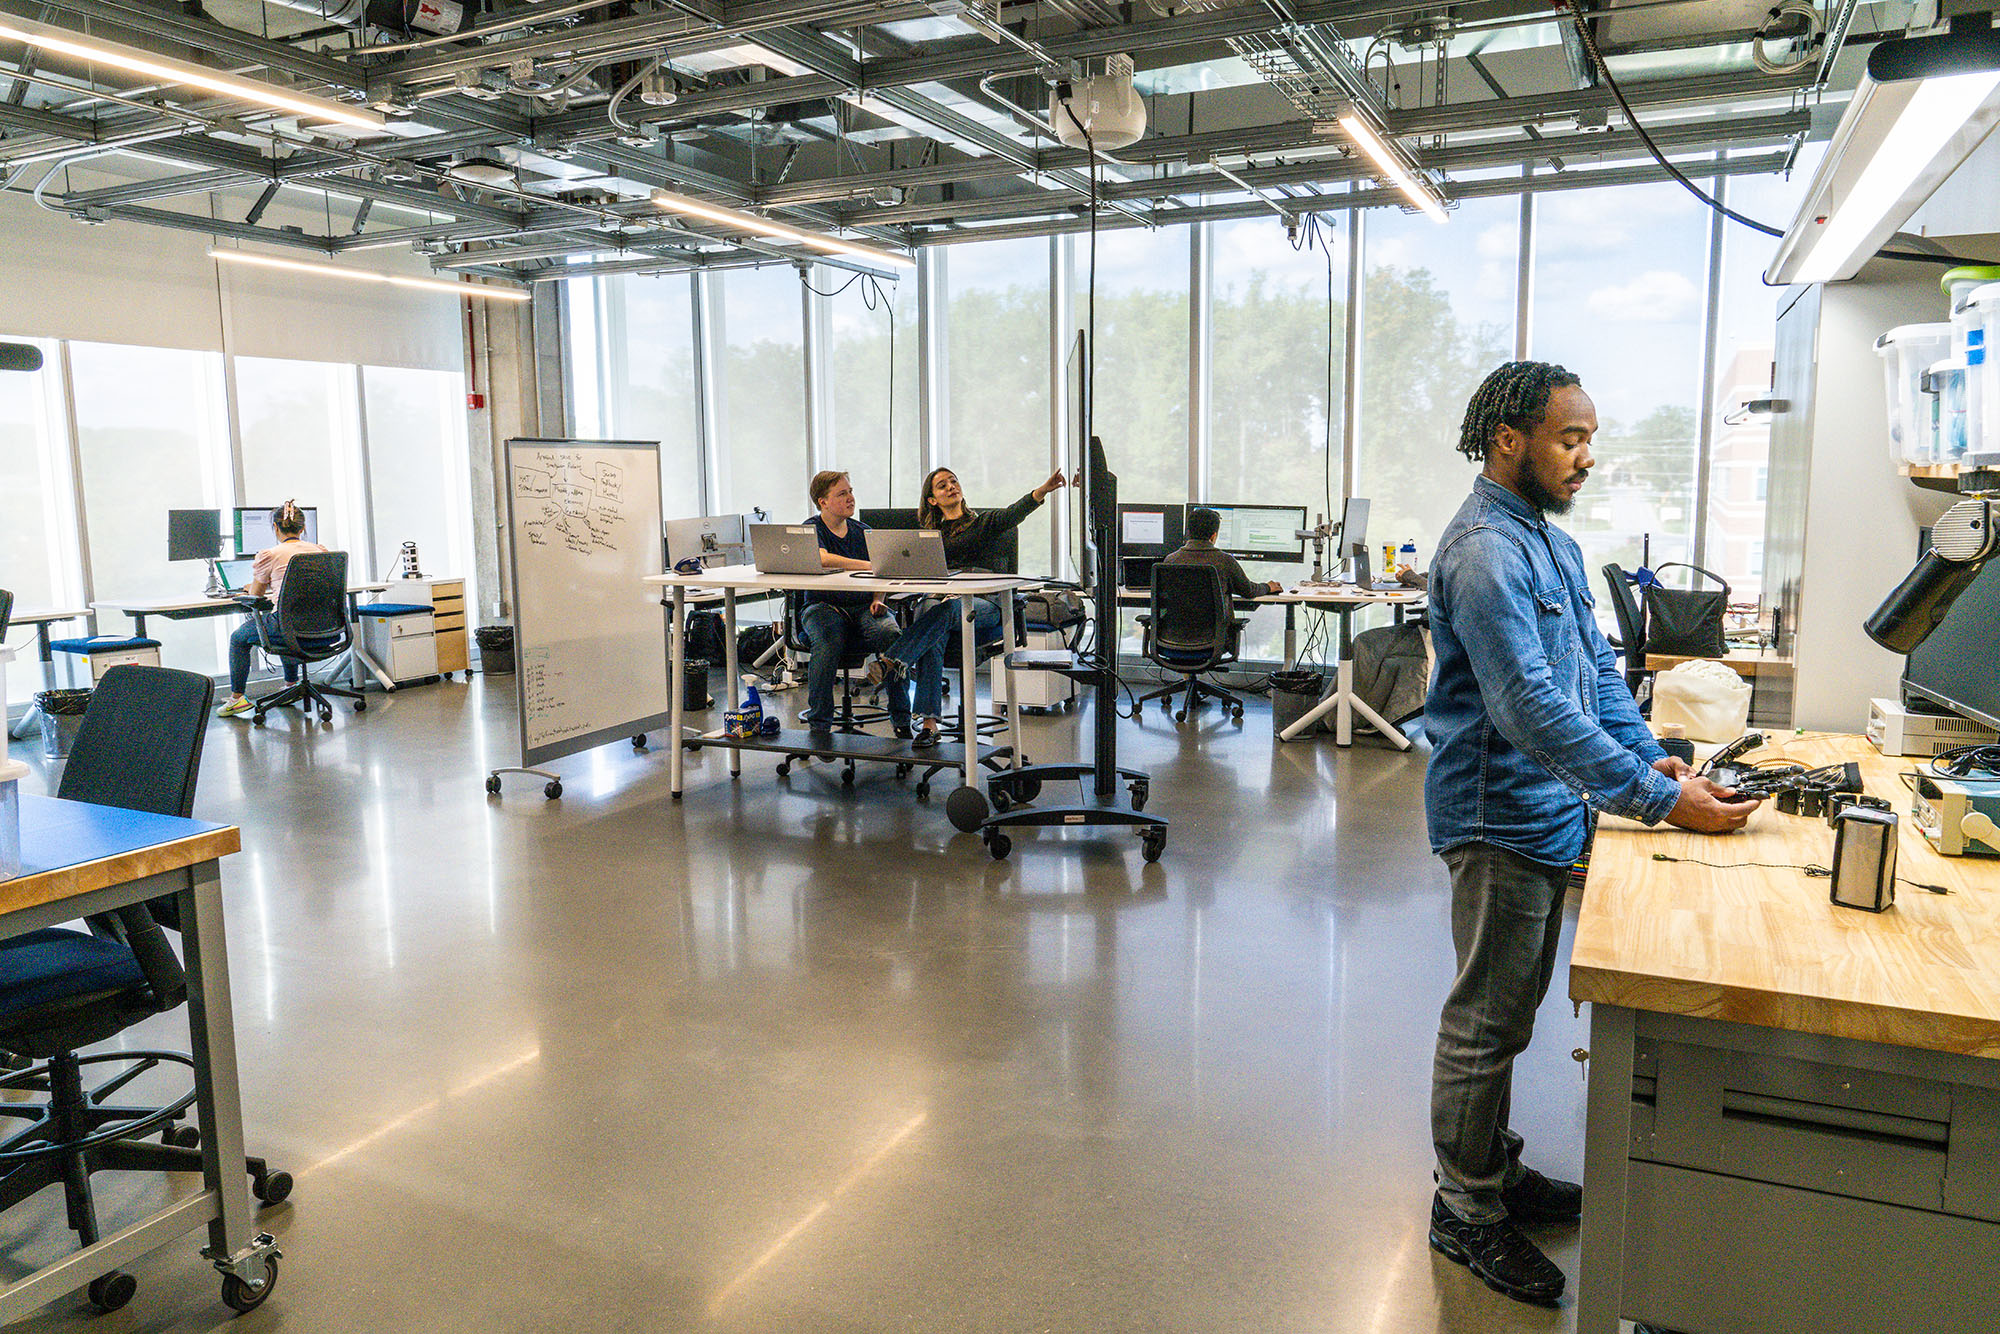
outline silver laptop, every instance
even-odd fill
[[[823,567],[816,528],[810,525],[755,524],[749,526],[754,565],[759,573],[798,576],[830,573]]]
[[[876,577],[906,579],[947,579],[953,574],[947,570],[941,533],[935,530],[917,529],[878,529],[869,529],[868,540],[871,573]]]

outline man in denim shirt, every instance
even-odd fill
[[[1432,1248],[1469,1268],[1495,1290],[1524,1301],[1553,1305],[1563,1292],[1564,1275],[1517,1226],[1573,1220],[1581,1215],[1582,1187],[1546,1177],[1521,1163],[1522,1138],[1508,1126],[1513,1060],[1526,1046],[1555,967],[1568,868],[1585,851],[1598,811],[1705,832],[1739,829],[1756,804],[1700,778],[1652,738],[1595,620],[1580,548],[1546,516],[1566,514],[1594,464],[1595,411],[1577,376],[1548,363],[1513,362],[1489,375],[1468,404],[1458,449],[1485,468],[1442,536],[1428,582],[1436,662],[1425,715],[1433,749],[1426,776],[1427,831],[1451,874],[1458,973],[1442,1011],[1434,1068],[1432,1117],[1439,1181],[1429,1232]]]

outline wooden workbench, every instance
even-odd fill
[[[1910,793],[1895,777],[1916,762],[1884,759],[1857,736],[1792,741],[1786,755],[1812,765],[1858,758],[1869,790],[1902,811],[1895,907],[1879,915],[1830,904],[1828,880],[1790,869],[1655,862],[1655,852],[1714,863],[1831,864],[1833,834],[1824,821],[1784,815],[1768,803],[1741,834],[1714,838],[1605,820],[1592,855],[1571,965],[1571,997],[1592,1005],[1583,1251],[1577,1310],[1579,1334],[1615,1334],[1620,1316],[1670,1328],[1764,1334],[1918,1331],[1941,1334],[1996,1326],[2000,1273],[2000,860],[1939,857],[1909,824]],[[1949,887],[1939,896],[1909,882]]]

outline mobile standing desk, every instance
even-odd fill
[[[713,746],[729,750],[731,777],[740,774],[741,753],[746,750],[909,765],[954,764],[961,770],[962,784],[947,797],[946,810],[955,827],[968,833],[981,827],[992,804],[981,763],[1005,759],[1009,767],[1019,767],[1021,750],[1019,709],[1008,709],[1008,747],[990,747],[977,743],[976,668],[972,601],[979,596],[993,598],[1002,610],[1002,643],[1014,643],[1013,590],[1038,584],[1035,579],[998,575],[963,576],[946,580],[885,579],[845,570],[816,576],[765,574],[748,565],[715,567],[694,575],[668,574],[645,576],[644,583],[669,591],[669,641],[670,730],[676,741],[669,763],[672,796],[683,796],[683,748]],[[741,594],[778,592],[865,593],[876,596],[915,595],[957,598],[960,616],[960,665],[965,685],[959,694],[963,741],[915,751],[902,739],[785,729],[774,737],[734,739],[717,730],[690,737],[684,731],[686,638],[686,612],[691,595],[713,591],[723,595],[727,708],[735,708],[740,688],[736,644],[736,605]],[[992,660],[1012,687],[1006,654]]]
[[[188,988],[188,1011],[203,1165],[202,1190],[0,1289],[0,1322],[16,1319],[205,1225],[209,1244],[201,1253],[223,1276],[224,1301],[242,1310],[259,1303],[275,1283],[280,1255],[272,1237],[255,1230],[245,1155],[218,859],[241,849],[237,827],[39,796],[21,797],[23,875],[0,883],[0,936],[11,937],[172,893],[178,897]]]
[[[1937,855],[1907,817],[1911,798],[1897,776],[1913,764],[1882,757],[1859,736],[1788,741],[1785,755],[1811,765],[1858,759],[1867,789],[1902,810],[1895,905],[1881,915],[1830,904],[1828,880],[1781,867],[1831,863],[1833,836],[1826,823],[1762,808],[1742,834],[1715,838],[1605,818],[1594,843],[1570,968],[1570,997],[1591,1003],[1582,1255],[1577,1310],[1579,1334],[1616,1334],[1621,1317],[1671,1328],[1750,1334],[1952,1334],[1995,1328],[2000,1290],[2000,861]],[[1776,863],[1725,868],[1654,861],[1655,853],[1713,863]],[[1910,881],[1949,887],[1937,896]]]
[[[244,613],[246,608],[233,597],[123,600],[94,601],[91,608],[99,614],[118,613],[128,616],[133,622],[135,637],[146,637],[146,617],[159,616],[172,620],[203,619],[223,615]],[[351,666],[351,683],[358,688],[363,684],[362,670],[366,669],[386,691],[394,691],[395,684],[381,664],[376,663],[362,648],[357,627],[349,653]],[[356,611],[360,594],[381,594],[391,586],[385,582],[351,584],[347,591],[351,620]]]
[[[1295,659],[1295,634],[1292,620],[1294,607],[1307,606],[1334,611],[1338,618],[1338,656],[1334,686],[1315,706],[1278,734],[1280,740],[1290,741],[1319,723],[1331,711],[1336,717],[1335,743],[1343,747],[1353,744],[1353,715],[1357,710],[1399,750],[1408,750],[1412,744],[1401,729],[1382,717],[1355,692],[1353,681],[1353,646],[1352,617],[1357,610],[1372,606],[1395,607],[1398,622],[1408,607],[1425,602],[1426,594],[1420,590],[1375,590],[1335,584],[1305,585],[1256,600],[1263,603],[1287,606],[1286,653],[1288,663]]]

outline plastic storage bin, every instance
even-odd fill
[[[1995,353],[2000,347],[2000,281],[1972,289],[1963,300],[1968,317],[1978,323],[1982,336],[1983,363],[1979,371],[1981,405],[1985,408],[1977,437],[1968,439],[1968,452],[1988,457],[2000,453],[2000,354]]]
[[[1953,333],[1952,324],[1940,323],[1898,326],[1878,337],[1875,346],[1885,368],[1891,457],[1899,463],[1928,464],[1936,461],[1935,398],[1923,390],[1925,372],[1949,354]]]
[[[1972,419],[1968,390],[1969,379],[1965,363],[1959,358],[1949,358],[1933,365],[1925,378],[1934,405],[1933,432],[1935,447],[1930,462],[1940,464],[1956,464],[1966,453]]]

